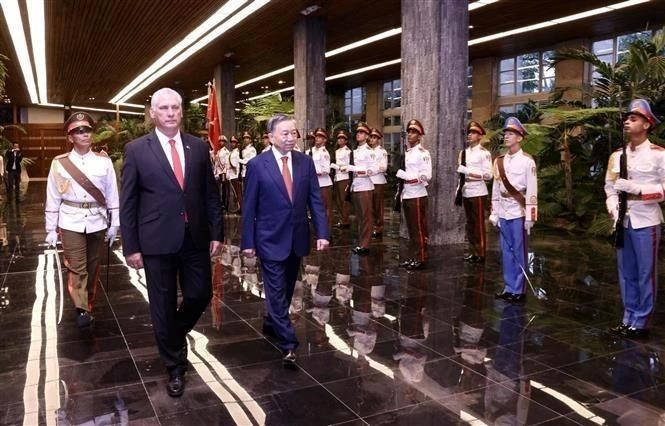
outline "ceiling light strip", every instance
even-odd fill
[[[506,37],[549,27],[563,23],[575,21],[589,17],[611,12],[628,7],[648,2],[651,0],[629,0],[599,8],[542,22],[490,35],[471,40],[467,43],[470,46]]]
[[[401,58],[376,64],[365,67],[360,68],[342,73],[330,76],[325,78],[326,81],[329,81],[345,77],[352,75],[358,74],[376,69],[386,67],[392,65],[401,63]]]
[[[468,10],[471,11],[475,10],[488,5],[495,3],[496,3],[500,0],[479,0],[468,5]]]
[[[0,4],[8,27],[13,44],[30,98],[32,103],[39,103],[39,100],[32,68],[32,65],[25,37],[19,5],[17,0],[0,0]]]
[[[230,0],[214,13],[205,21],[191,32],[183,39],[171,48],[145,70],[117,94],[113,98],[109,103],[121,103],[121,98],[127,98],[126,95],[136,86],[156,72],[162,67],[166,65],[175,57],[198,40],[207,32],[219,24],[225,19],[250,0]]]
[[[44,0],[27,0],[27,7],[29,22],[30,35],[32,47],[32,52],[35,65],[36,76],[39,101],[44,103],[48,102],[47,93],[47,80],[46,57],[45,34]]]
[[[166,65],[146,79],[142,83],[120,99],[120,102],[124,102],[146,87],[160,77],[169,71],[174,68],[217,38],[241,22],[246,18],[271,1],[272,0],[256,0],[233,16],[197,42],[179,55]]]
[[[145,108],[146,106],[145,104],[141,104],[125,103],[120,103],[116,105],[119,105],[127,107],[141,108]]]
[[[99,112],[103,112],[116,113],[116,110],[112,109],[107,109],[91,107],[79,106],[73,105],[69,107],[74,110],[93,111]],[[42,103],[38,106],[57,108],[64,108],[63,104],[46,103]],[[145,113],[143,112],[127,111],[121,110],[119,111],[121,114],[134,115],[145,115]]]
[[[283,92],[292,91],[294,90],[294,86],[293,86],[281,89],[272,92],[266,93],[252,97],[251,97],[246,100],[252,101],[250,100],[255,100],[278,94]]]
[[[290,65],[270,72],[251,79],[237,84],[236,83],[235,88],[237,89],[242,87],[259,81],[288,71],[294,70],[294,65]]]

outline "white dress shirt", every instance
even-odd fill
[[[173,171],[173,162],[171,154],[171,146],[169,140],[175,140],[175,147],[179,157],[184,179],[185,173],[185,162],[183,145],[180,133],[179,131],[173,138],[170,138],[165,135],[159,130],[155,128],[155,131],[161,146],[164,151],[168,161]]]
[[[281,174],[283,173],[283,164],[282,157],[287,156],[288,158],[287,164],[290,174],[293,183],[293,174],[292,155],[290,151],[285,154],[280,153],[273,145],[272,150],[271,150],[276,160]]]

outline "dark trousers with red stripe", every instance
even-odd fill
[[[428,227],[428,197],[418,197],[420,198],[406,199],[402,199],[402,206],[407,224],[409,236],[409,251],[412,257],[421,262],[426,262],[428,258],[428,250],[427,246],[429,238]]]
[[[320,187],[321,196],[323,201],[326,213],[329,231],[332,225],[332,208],[333,200],[332,202],[333,195],[332,193],[333,187],[332,185],[330,186]]]
[[[358,225],[358,246],[364,248],[369,248],[373,222],[373,202],[372,204],[373,191],[368,191],[352,192],[352,199]]]
[[[660,225],[652,226],[638,229],[634,229],[629,221],[624,234],[624,247],[617,250],[618,273],[621,293],[624,309],[623,323],[636,328],[649,328],[650,322],[655,306],[657,293],[658,259],[658,253],[661,230]]]
[[[475,197],[463,198],[463,202],[466,218],[466,235],[470,245],[472,254],[478,256],[485,257],[486,251],[485,207],[486,196]]]
[[[374,231],[378,233],[383,233],[384,229],[384,210],[385,198],[384,194],[385,190],[385,184],[374,184],[373,202],[374,224]]]
[[[70,296],[76,308],[88,311],[92,311],[97,289],[100,261],[104,244],[105,229],[93,233],[79,232],[61,229],[60,233],[62,241],[65,264],[68,270],[67,283]]]

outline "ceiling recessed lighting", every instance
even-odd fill
[[[283,80],[279,80],[277,83],[281,85],[287,83]]]
[[[95,99],[95,97],[89,97],[88,100],[90,101],[94,101]]]
[[[469,25],[468,28],[470,29],[474,29],[474,25]]]
[[[318,5],[312,5],[300,11],[301,14],[305,16],[306,16],[320,9],[321,7]]]

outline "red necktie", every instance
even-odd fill
[[[283,178],[287,191],[290,200],[293,201],[292,188],[292,178],[288,166],[288,156],[281,157],[283,167],[282,168],[282,174]]]
[[[175,147],[175,141],[171,139],[169,143],[171,147],[171,157],[175,176],[182,189],[184,189],[184,179],[182,167],[178,153]]]

